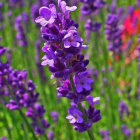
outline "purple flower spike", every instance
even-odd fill
[[[1,46],[0,47],[0,56],[2,56],[5,52],[6,50],[7,49]]]
[[[92,124],[100,120],[101,118],[100,111],[94,109],[94,103],[98,103],[99,98],[92,98],[90,101],[89,105],[89,109],[87,111],[83,106],[83,110],[85,110],[85,114],[87,118],[87,120],[83,120],[82,116],[83,116],[82,111],[78,109],[79,104],[81,104],[91,92],[93,88],[92,87],[93,80],[91,78],[90,74],[88,74],[87,65],[89,64],[89,60],[85,58],[83,54],[81,54],[82,50],[83,49],[87,48],[87,45],[83,45],[83,40],[78,34],[78,25],[74,20],[70,19],[69,13],[72,11],[76,10],[76,6],[70,7],[67,6],[65,1],[58,0],[58,6],[59,12],[55,12],[56,14],[55,20],[56,21],[51,24],[48,23],[48,21],[50,17],[52,12],[50,8],[50,6],[44,10],[42,6],[40,12],[41,18],[44,17],[39,22],[44,27],[41,27],[42,37],[45,41],[45,43],[42,49],[42,50],[45,54],[43,58],[41,59],[43,60],[42,65],[48,65],[49,67],[49,71],[52,73],[51,78],[56,78],[59,83],[61,83],[57,87],[57,95],[60,97],[65,97],[70,100],[71,100],[71,106],[68,110],[69,115],[65,116],[74,127],[74,129],[80,132],[87,131],[90,127],[91,129]],[[93,26],[91,27],[95,29],[94,30],[98,28],[98,25]],[[56,119],[56,115],[55,113],[51,115]],[[46,24],[42,24],[43,22]],[[47,24],[46,23],[47,20]]]
[[[121,124],[121,128],[122,134],[124,134],[127,138],[128,140],[130,138],[131,132],[126,126],[124,123],[122,126]]]
[[[109,131],[107,130],[100,130],[100,135],[101,135],[103,140],[110,140],[109,133]]]
[[[35,22],[38,23],[39,23],[43,26],[46,26],[47,24],[51,24],[55,22],[56,14],[56,8],[54,4],[50,4],[48,9],[48,7],[41,7],[39,10],[39,15],[41,15],[37,18],[36,18]]]
[[[66,117],[69,121],[71,124],[78,123],[83,123],[83,119],[82,116],[83,114],[77,109],[73,107],[72,107],[68,109],[69,116],[68,114]]]
[[[47,135],[47,136],[49,140],[53,140],[54,138],[54,136],[53,131],[49,131]]]
[[[2,56],[6,50],[6,48],[2,47],[0,47],[0,96],[2,96],[1,99],[4,104],[8,109],[13,110],[18,110],[24,108],[28,109],[27,110],[25,114],[28,117],[32,120],[32,123],[31,123],[35,131],[35,133],[40,135],[45,133],[45,130],[50,126],[46,119],[44,117],[45,110],[43,105],[41,105],[38,103],[38,99],[39,93],[36,93],[35,91],[36,87],[32,80],[27,80],[27,74],[26,70],[19,71],[17,70],[13,70],[11,66],[10,68],[10,62],[11,61],[7,60],[8,61],[3,63],[3,62],[1,59]],[[11,94],[11,90],[12,92],[12,97]],[[6,100],[4,99],[7,98]],[[7,58],[8,59],[8,55]]]

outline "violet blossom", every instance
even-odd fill
[[[42,65],[44,66],[48,65],[50,73],[52,73],[51,78],[56,78],[59,83],[57,90],[57,95],[61,97],[65,97],[69,99],[76,106],[71,106],[68,110],[68,114],[66,118],[68,119],[70,123],[74,126],[74,129],[80,132],[86,131],[91,128],[92,124],[99,121],[101,119],[100,110],[95,110],[94,103],[98,103],[99,98],[94,97],[92,101],[87,101],[89,100],[87,97],[93,89],[93,81],[87,71],[87,65],[89,64],[89,60],[84,57],[81,53],[82,49],[86,49],[88,47],[85,45],[83,45],[83,40],[78,34],[78,24],[74,21],[70,19],[70,12],[76,10],[76,6],[68,7],[65,1],[58,0],[58,8],[54,4],[50,4],[48,8],[44,6],[40,8],[39,13],[39,18],[38,16],[35,22],[40,23],[41,27],[42,37],[45,41],[44,45],[42,49],[45,54],[42,60],[43,60]],[[85,109],[82,105],[83,112],[78,106],[85,100],[89,103],[89,109]],[[86,119],[82,116],[86,115]],[[58,13],[56,9],[59,9]]]

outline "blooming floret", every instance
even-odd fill
[[[56,8],[54,4],[50,4],[48,9],[48,7],[41,7],[39,11],[39,15],[40,15],[35,21],[36,23],[40,23],[42,26],[46,26],[47,24],[51,24],[55,22],[57,12],[56,14]]]
[[[83,121],[82,115],[83,115],[79,110],[73,107],[71,107],[71,109],[70,107],[68,111],[69,115],[68,114],[66,118],[70,120],[68,121],[73,124],[74,123],[82,123]]]

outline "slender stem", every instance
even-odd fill
[[[83,108],[80,102],[78,105],[79,110],[83,113],[83,117],[86,122],[87,118]],[[88,129],[90,130],[87,130],[88,135],[90,140],[95,140],[94,136],[92,132],[92,129]],[[70,75],[70,80],[73,92],[75,92],[75,88],[74,84],[73,77],[74,76]]]
[[[33,129],[29,123],[26,117],[25,118],[25,114],[20,110],[22,109],[18,109],[18,110],[24,121],[28,127],[31,131],[35,140],[37,140],[36,136]]]
[[[93,129],[90,129],[87,131],[89,136],[90,140],[95,140],[92,130]]]

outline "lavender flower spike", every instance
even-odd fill
[[[12,66],[11,68],[10,65],[10,61],[5,62],[3,63],[1,59],[1,58],[4,54],[6,50],[5,48],[1,46],[0,49],[0,94],[2,101],[6,107],[10,110],[21,110],[23,107],[27,109],[26,116],[28,116],[32,121],[32,125],[34,129],[35,133],[40,135],[45,133],[46,127],[47,129],[50,125],[49,124],[44,117],[45,110],[42,104],[41,106],[38,102],[39,93],[35,92],[36,87],[32,80],[27,80],[27,74],[26,70],[19,71],[17,70],[13,70]]]
[[[45,7],[40,8],[39,12],[40,16],[36,20],[37,23],[40,23],[41,27],[42,36],[45,41],[44,45],[42,49],[45,54],[42,60],[43,60],[42,64],[43,66],[48,65],[49,67],[49,71],[52,73],[51,78],[56,78],[60,83],[57,89],[57,95],[61,97],[67,97],[71,102],[71,106],[68,110],[68,114],[66,117],[73,126],[74,129],[80,132],[89,131],[93,123],[97,122],[101,119],[100,110],[95,110],[94,104],[96,103],[99,104],[98,97],[93,98],[90,94],[93,89],[93,81],[90,74],[88,73],[87,66],[89,64],[89,60],[85,59],[84,55],[82,53],[81,55],[82,49],[87,49],[87,45],[83,45],[83,39],[79,36],[78,31],[78,24],[69,17],[70,12],[76,10],[76,6],[68,7],[65,1],[58,0],[58,8],[57,8],[52,4],[49,5],[49,8]],[[85,100],[88,102],[90,108],[86,109],[80,104]],[[56,9],[59,9],[60,12],[56,13]],[[51,7],[53,7],[55,11],[51,11]],[[53,22],[48,21],[52,18]],[[72,103],[76,105],[74,107]]]

